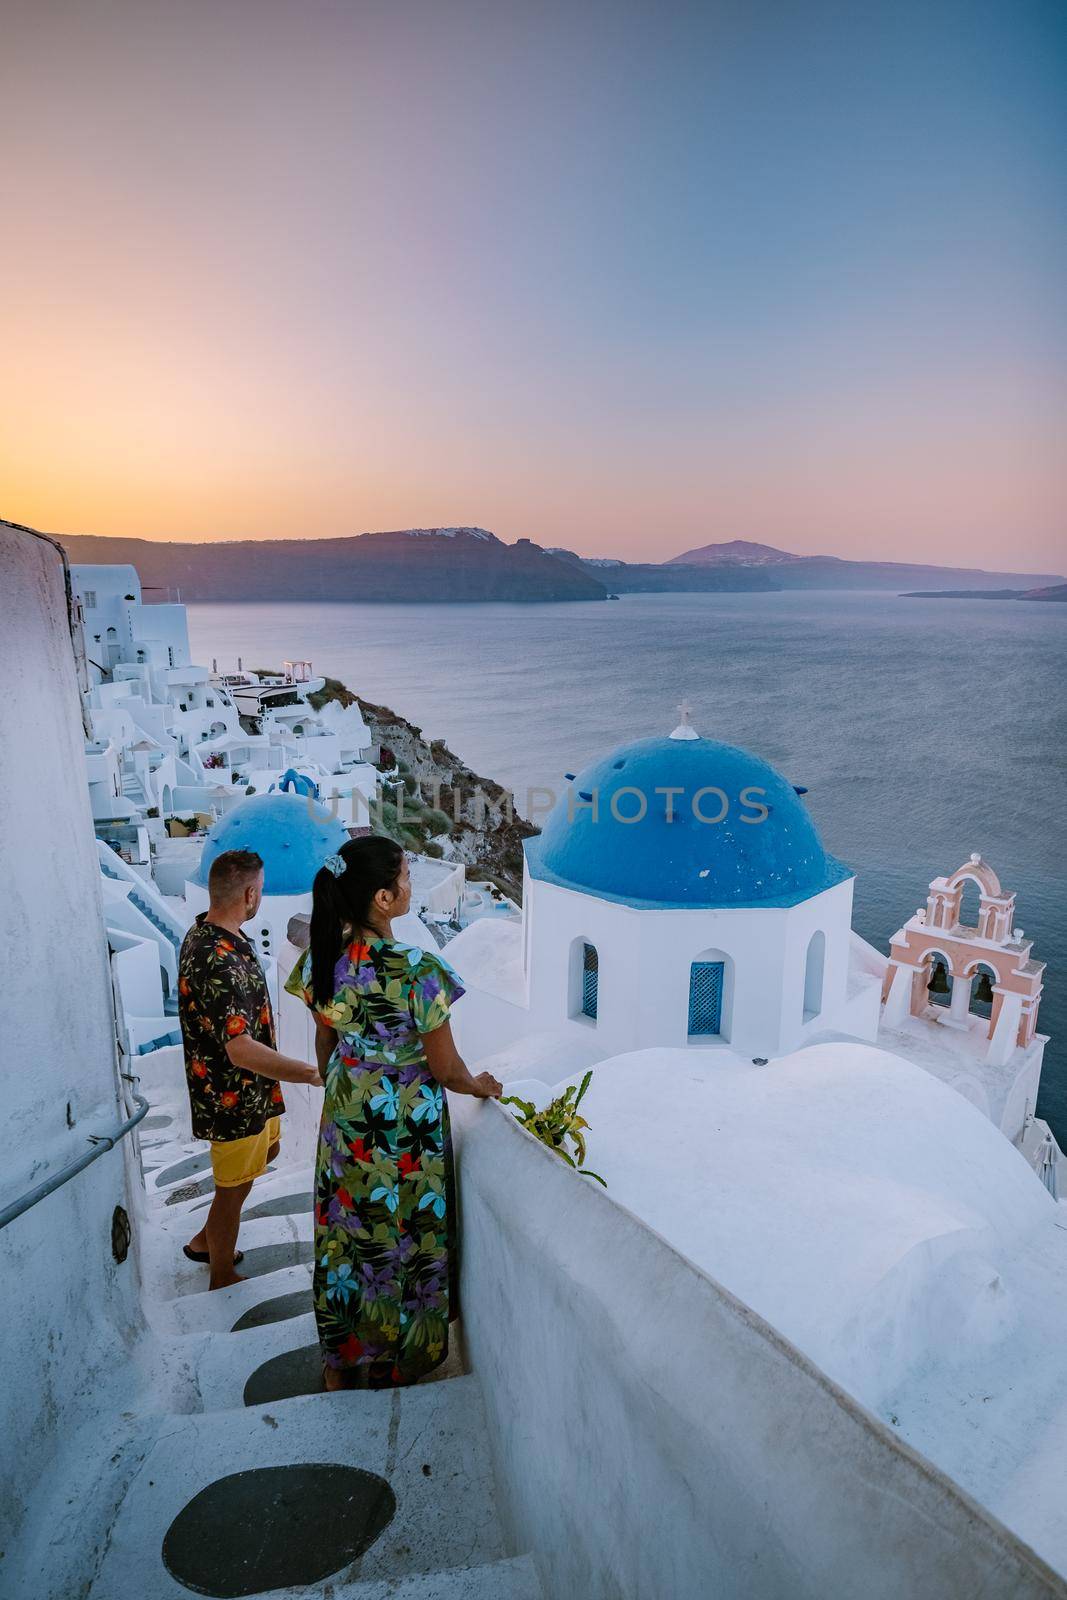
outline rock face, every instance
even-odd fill
[[[335,539],[182,543],[76,535],[61,538],[71,562],[135,565],[146,588],[180,588],[183,601],[226,600],[314,600],[378,602],[533,601],[605,600],[606,586],[592,573],[556,559],[526,538],[508,546],[486,529],[456,527],[389,531]]]
[[[398,771],[398,779],[385,787],[385,800],[379,825],[408,847],[462,862],[475,873],[494,882],[521,901],[523,870],[522,842],[540,831],[514,812],[510,793],[494,780],[477,775],[440,740],[426,740],[421,729],[390,709],[362,699],[337,680],[327,679],[325,689],[309,697],[316,709],[331,698],[344,704],[357,703],[381,751],[380,765],[384,773]]]

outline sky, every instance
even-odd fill
[[[0,515],[52,531],[199,539],[333,536],[383,528],[471,524],[592,555],[658,560],[711,541],[748,538],[799,552],[1063,572],[1067,490],[1067,11],[1058,0],[704,0],[380,0],[4,0],[0,71],[0,360]]]

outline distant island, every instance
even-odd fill
[[[701,546],[659,563],[585,557],[566,547],[544,547],[524,537],[509,545],[488,530],[471,525],[384,531],[337,538],[191,542],[79,535],[56,536],[74,563],[135,565],[147,591],[179,591],[184,602],[206,601],[519,602],[597,601],[634,592],[755,592],[862,589],[937,595],[1056,599],[1067,586],[1062,575],[1006,573],[918,564],[858,561],[828,556],[801,556],[743,539]]]
[[[81,535],[57,537],[73,563],[134,564],[146,589],[180,589],[182,602],[279,600],[388,602],[605,601],[608,591],[600,578],[558,560],[526,538],[508,546],[489,531],[473,526],[388,531],[334,539],[240,541],[190,543]]]
[[[1059,583],[1041,587],[1028,589],[952,590],[915,591],[902,594],[902,598],[960,599],[1002,599],[1062,602],[1067,600],[1067,583]]]

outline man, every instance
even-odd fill
[[[179,960],[179,1006],[194,1137],[210,1141],[215,1192],[204,1227],[183,1250],[190,1259],[210,1264],[210,1290],[243,1281],[234,1268],[241,1258],[236,1249],[242,1206],[255,1181],[280,1149],[280,1117],[285,1110],[280,1082],[321,1084],[316,1066],[280,1054],[276,1049],[273,1019],[265,978],[254,949],[240,928],[258,912],[263,892],[263,862],[256,852],[240,850],[221,853],[211,865],[208,882],[210,903],[184,937]]]

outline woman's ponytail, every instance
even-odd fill
[[[328,1004],[335,992],[335,969],[345,941],[345,927],[362,928],[367,925],[369,909],[376,893],[383,888],[392,888],[399,876],[403,862],[403,848],[393,840],[377,836],[365,836],[345,843],[340,850],[316,875],[313,885],[313,901],[310,928],[311,978],[312,998],[316,1005]]]

